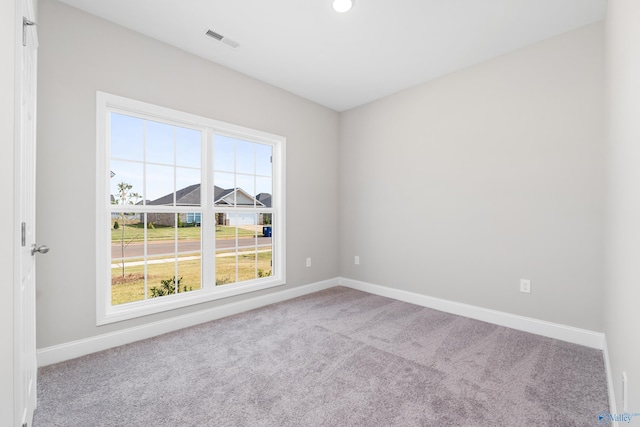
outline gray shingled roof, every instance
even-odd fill
[[[218,202],[224,197],[232,193],[236,189],[223,189],[217,186],[214,186],[214,196],[216,203]]]
[[[201,196],[201,184],[195,184],[176,191],[176,206],[200,206]],[[152,205],[161,206],[159,205],[169,206],[173,205],[173,193],[171,193],[152,201],[148,201],[146,205]],[[223,189],[217,186],[214,186],[214,193],[215,203],[219,203],[221,199],[239,189],[232,188],[230,189]],[[265,207],[271,207],[271,195],[267,193],[261,193],[255,198],[261,203],[265,205]]]
[[[195,184],[176,191],[176,206],[199,206],[201,197],[200,194],[200,184]],[[169,194],[147,203],[147,205],[173,205],[173,193],[169,193]]]
[[[260,202],[266,207],[271,207],[271,198],[272,198],[271,194],[267,193],[259,193],[256,197],[256,199]]]

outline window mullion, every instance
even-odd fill
[[[175,224],[174,233],[174,281],[173,281],[175,293],[178,294],[178,278],[179,280],[178,274],[179,238],[179,226],[178,228],[180,222],[179,217],[180,213],[175,212],[174,217]]]
[[[202,288],[210,290],[215,288],[216,248],[216,234],[215,219],[216,212],[213,205],[214,201],[213,168],[214,160],[213,139],[214,137],[212,128],[207,128],[203,133],[201,148],[201,208],[202,212],[201,227],[201,260]]]
[[[142,124],[143,126],[143,172],[142,181],[143,185],[142,202],[142,206],[146,205],[147,197],[147,161],[146,163],[147,157],[147,122],[145,119]]]
[[[144,285],[144,298],[145,300],[149,298],[148,291],[149,287],[148,278],[148,213],[140,214],[144,217],[143,228],[144,226],[143,235],[143,261],[144,261],[143,265]]]
[[[149,298],[148,292],[149,288],[148,271],[148,228],[147,224],[148,218],[148,213],[140,213],[144,218],[143,225],[144,228],[143,233],[143,267],[144,301]],[[143,207],[146,207],[147,195],[147,120],[143,120],[142,124],[143,126],[143,172],[142,181],[143,185],[142,202]]]
[[[254,254],[254,277],[258,278],[258,270],[259,272],[258,264],[258,234],[260,213],[257,212],[258,205],[257,207],[258,199],[257,201],[258,192],[257,183],[258,185],[257,176],[257,150],[254,144],[253,155],[253,182],[254,202],[253,200],[254,209],[256,209],[255,218],[255,223],[253,239],[254,239],[254,246],[253,250]]]
[[[240,281],[239,276],[239,253],[238,232],[238,217],[236,213],[235,215],[235,269],[235,283],[236,283]],[[237,193],[235,194],[236,200],[236,206],[237,204]]]

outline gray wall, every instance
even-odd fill
[[[0,211],[0,223],[5,225],[0,232],[0,270],[5,272],[5,279],[0,282],[1,295],[0,302],[0,343],[0,378],[0,425],[13,425],[14,402],[13,387],[13,357],[14,347],[10,344],[13,340],[13,318],[14,314],[13,301],[14,242],[13,237],[14,226],[17,226],[13,213],[13,202]],[[15,1],[5,1],[0,3],[0,94],[0,140],[2,144],[3,153],[0,157],[0,189],[3,195],[13,195],[13,183],[14,165],[13,152],[14,130],[14,77],[15,55]]]
[[[100,327],[95,327],[95,243],[94,236],[95,90],[100,90],[286,136],[287,142],[288,288],[340,276],[602,332],[603,328],[603,122],[603,24],[594,24],[349,111],[339,114],[263,83],[52,0],[41,1],[40,28],[38,227],[40,241],[53,247],[49,255],[40,259],[38,267],[38,348],[42,348],[251,297],[241,296]],[[518,293],[519,278],[532,279],[532,294]],[[313,257],[313,268],[303,267],[306,256]],[[361,266],[353,265],[353,255],[361,256]]]
[[[338,183],[337,165],[339,120],[338,113],[258,81],[52,0],[42,0],[40,6],[39,93],[38,130],[39,138],[37,196],[39,241],[49,245],[52,251],[38,263],[37,322],[38,348],[51,346],[259,295],[259,292],[100,327],[95,327],[95,171],[96,141],[95,94],[98,90],[277,134],[287,137],[287,288],[332,278],[338,275],[336,249],[338,245],[337,223]],[[313,258],[313,268],[304,268],[307,255]],[[262,292],[276,292],[285,288],[277,287]]]
[[[626,371],[628,376],[629,412],[640,412],[640,341],[637,336],[640,325],[640,153],[640,25],[640,3],[633,0],[609,0],[606,25],[607,55],[607,131],[608,153],[607,223],[605,308],[604,319],[618,412],[622,412],[621,379],[622,372]]]
[[[598,23],[573,31],[341,114],[340,169],[340,273],[343,277],[577,327],[603,331],[603,212],[604,182],[603,159],[603,24]],[[519,293],[520,278],[532,280],[532,294]],[[360,255],[360,266],[354,265],[354,255]]]
[[[103,327],[95,328],[94,214],[95,90],[106,91],[287,136],[288,140],[288,287],[320,281],[337,275],[589,329],[607,333],[619,410],[620,372],[628,372],[631,403],[640,401],[640,345],[637,340],[640,265],[635,255],[640,252],[640,147],[640,122],[636,117],[640,107],[640,6],[631,0],[610,0],[607,21],[608,148],[609,162],[606,285],[603,294],[603,86],[603,25],[591,25],[342,114],[338,114],[247,77],[50,0],[42,0],[40,14],[38,241],[51,245],[52,252],[38,261],[38,347],[42,348],[245,298],[238,297]],[[6,95],[13,92],[13,2],[0,3],[0,82]],[[13,311],[10,284],[6,281],[0,305],[0,335],[5,342],[11,340]],[[13,96],[0,97],[0,136],[10,142],[13,134]],[[6,194],[12,191],[13,165],[7,144],[0,160],[0,184]],[[12,389],[10,380],[0,382],[0,420],[12,419]],[[11,235],[0,240],[0,263],[6,272],[13,269]],[[12,347],[1,346],[2,378],[11,378]],[[518,279],[531,278],[533,291],[529,296],[518,293]],[[11,210],[1,211],[2,223],[13,223]],[[304,269],[304,257],[313,256],[313,269]],[[361,256],[361,266],[353,266],[353,255]]]

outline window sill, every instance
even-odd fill
[[[253,281],[241,283],[217,286],[212,289],[207,289],[192,291],[185,293],[118,305],[107,308],[105,313],[98,313],[97,318],[97,326],[100,326],[145,316],[216,300],[284,285],[286,283],[284,279],[276,278],[268,281],[263,278],[258,281]]]

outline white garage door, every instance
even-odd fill
[[[257,214],[235,214],[237,215],[230,214],[228,218],[229,220],[229,225],[233,226],[240,225],[257,225]]]

